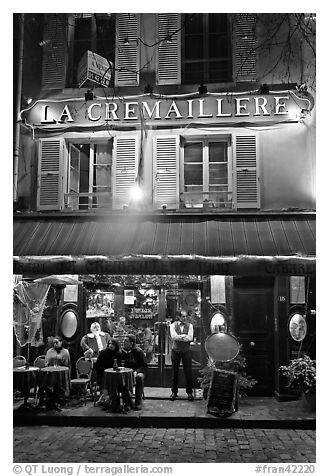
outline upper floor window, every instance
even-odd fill
[[[77,77],[78,65],[83,56],[88,50],[98,54],[114,64],[115,56],[115,16],[111,14],[93,13],[95,14],[74,14],[74,27],[71,54],[71,73],[70,82],[73,87],[76,87],[78,79]]]
[[[67,181],[67,192],[65,195],[65,203],[66,207],[76,210],[80,209],[101,208],[111,208],[112,204],[112,142],[108,141],[103,143],[69,143],[69,153]]]
[[[191,83],[227,82],[232,81],[232,63],[230,23],[227,14],[219,13],[203,14],[205,13],[199,13],[194,15],[188,14],[183,15],[183,19],[184,27],[182,37],[182,82],[186,84]]]
[[[229,145],[226,140],[204,139],[189,142],[185,142],[183,150],[183,165],[181,194],[180,195],[181,205],[190,208],[200,208],[204,206],[204,203],[208,203],[210,207],[219,208],[232,208],[231,164],[229,158]]]

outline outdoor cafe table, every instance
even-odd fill
[[[70,371],[68,367],[62,366],[48,366],[40,369],[39,382],[39,388],[47,388],[53,392],[54,388],[62,390],[65,396],[68,397],[70,392]]]
[[[13,369],[13,385],[14,391],[20,391],[24,396],[24,402],[23,406],[26,407],[28,406],[28,398],[30,390],[32,387],[36,392],[36,388],[38,384],[38,376],[40,369],[37,367],[29,366],[27,367],[23,366],[21,367],[17,367]]]
[[[119,367],[118,370],[112,369],[114,368],[109,368],[104,371],[103,382],[103,389],[107,390],[110,400],[121,391],[126,388],[131,394],[133,391],[133,369],[123,367]]]

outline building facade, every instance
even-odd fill
[[[42,32],[42,75],[37,99],[20,111],[19,153],[14,220],[14,272],[28,277],[57,273],[85,276],[74,301],[61,297],[62,310],[54,325],[63,335],[75,357],[80,353],[78,342],[93,318],[103,321],[113,310],[115,319],[124,314],[129,324],[141,329],[148,322],[154,335],[148,385],[170,386],[170,341],[167,328],[179,308],[188,310],[195,329],[193,352],[195,375],[208,359],[204,347],[215,313],[221,321],[222,329],[235,334],[247,359],[247,372],[259,381],[253,392],[282,399],[289,397],[276,369],[301,352],[315,354],[315,129],[314,64],[310,42],[314,35],[314,17],[298,14],[213,14],[119,13],[113,14],[44,14]],[[67,311],[77,316],[73,332],[68,324]],[[105,308],[104,314],[95,311],[97,298]],[[288,44],[276,40],[289,37]]]

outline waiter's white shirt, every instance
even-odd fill
[[[189,328],[188,329],[188,333],[186,334],[177,334],[175,327],[176,327],[177,323],[178,322],[175,322],[170,325],[170,333],[172,340],[181,340],[181,337],[187,335],[188,341],[193,341],[193,328],[192,324],[188,323]],[[181,331],[183,331],[184,327],[184,324],[182,323],[177,324],[180,326]]]

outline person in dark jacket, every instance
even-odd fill
[[[135,380],[135,410],[141,410],[142,406],[142,399],[144,391],[144,376],[147,370],[148,365],[147,363],[145,354],[142,349],[136,346],[136,338],[134,334],[129,334],[125,337],[123,345],[123,349],[121,353],[121,361],[126,368],[130,368],[134,370]],[[127,391],[123,391],[123,399],[126,406],[129,407],[131,404],[131,398]]]
[[[108,394],[106,390],[102,390],[102,382],[103,378],[104,370],[113,367],[114,360],[117,359],[118,366],[120,363],[120,354],[119,350],[120,348],[119,343],[116,339],[111,339],[108,345],[108,347],[100,352],[94,367],[96,374],[97,384],[101,390],[101,395],[97,403],[100,405],[106,404],[108,399]],[[116,396],[114,404],[118,405],[119,396]]]
[[[114,359],[117,359],[118,365],[120,358],[119,345],[118,341],[112,338],[108,345],[108,347],[100,352],[94,367],[96,372],[97,378],[97,383],[100,387],[102,384],[103,374],[105,369],[113,367]]]

